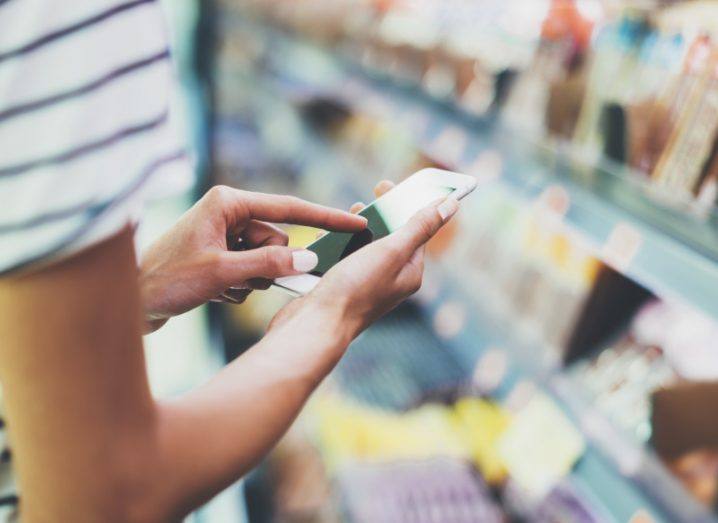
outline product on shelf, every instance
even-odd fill
[[[564,522],[579,523],[599,523],[605,519],[604,515],[592,507],[586,498],[568,484],[560,484],[552,490],[549,494],[539,505],[536,510],[527,517],[527,521],[531,523],[560,523]]]
[[[578,459],[582,456],[585,450],[585,440],[579,431],[550,397],[542,394],[536,394],[514,414],[512,421],[498,442],[498,453],[511,478],[516,482],[534,499],[543,499],[568,475]]]
[[[580,361],[572,366],[570,372],[583,387],[593,405],[640,444],[650,442],[669,467],[691,492],[707,505],[712,507],[718,493],[718,425],[708,413],[718,397],[718,364],[715,355],[715,341],[718,334],[718,325],[711,319],[683,305],[660,301],[652,301],[641,308],[626,335],[619,341],[604,349],[591,359]]]
[[[503,112],[505,119],[513,125],[539,134],[547,127],[554,135],[569,138],[573,133],[578,117],[583,97],[585,80],[581,73],[584,56],[590,40],[594,23],[582,15],[574,2],[567,0],[552,0],[541,29],[541,41],[537,48],[531,64],[521,73],[511,89],[509,99]]]
[[[651,410],[650,396],[653,391],[668,385],[676,380],[675,373],[662,356],[660,349],[643,346],[628,338],[612,347],[604,349],[594,361],[576,364],[572,371],[579,382],[583,384],[593,404],[639,442],[646,443],[651,436],[650,415]]]
[[[699,42],[697,50],[688,60],[686,74],[692,81],[687,94],[676,96],[676,105],[680,107],[679,114],[665,150],[656,167],[653,177],[669,191],[679,191],[691,196],[699,190],[700,174],[712,151],[713,141],[718,131],[718,49],[708,40]]]
[[[634,85],[632,99],[625,108],[628,120],[625,131],[628,136],[629,149],[628,154],[629,165],[650,176],[654,171],[661,155],[666,148],[676,116],[671,108],[671,99],[684,79],[682,65],[686,51],[686,39],[679,34],[663,34],[653,31],[644,40],[639,56],[639,67]]]
[[[447,256],[449,264],[459,267],[471,267],[471,273],[464,276],[472,284],[471,291],[485,308],[501,311],[502,316],[510,315],[512,327],[530,331],[551,349],[557,361],[563,354],[595,279],[599,263],[581,243],[561,225],[561,221],[540,205],[529,206],[497,188],[493,190],[486,189],[466,204],[463,225],[454,243],[456,247]]]
[[[698,200],[700,205],[704,208],[710,210],[713,206],[718,204],[718,135],[717,133],[709,159],[705,163],[701,177],[701,182],[698,191]]]
[[[680,383],[657,391],[652,395],[652,412],[651,421],[653,428],[652,444],[671,471],[695,497],[709,507],[715,507],[718,499],[718,424],[713,417],[708,414],[713,408],[718,397],[718,381]]]
[[[338,474],[337,481],[343,505],[347,514],[347,520],[353,523],[368,523],[434,521],[445,523],[501,523],[505,521],[502,511],[493,499],[487,487],[468,465],[460,461],[445,459],[434,459],[422,461],[406,461],[377,464],[355,464],[344,467]]]
[[[688,451],[675,458],[665,458],[664,460],[668,468],[693,496],[707,507],[714,509],[718,500],[718,450],[712,445],[711,447]]]
[[[580,117],[582,105],[585,95],[587,81],[586,76],[587,72],[585,64],[585,59],[579,56],[575,58],[564,74],[555,78],[547,87],[545,103],[538,108],[542,111],[540,118],[548,133],[552,136],[562,140],[569,140],[574,134]],[[534,130],[540,132],[543,126]]]
[[[345,0],[330,5],[320,0],[226,0],[222,4],[221,39],[216,71],[215,180],[249,189],[293,193],[338,206],[369,197],[371,185],[386,177],[397,181],[424,166],[466,167],[507,176],[520,169],[522,179],[483,188],[462,204],[462,211],[430,246],[431,262],[454,286],[428,281],[426,293],[358,337],[330,379],[331,395],[321,391],[299,423],[309,426],[307,441],[274,454],[279,514],[288,521],[384,521],[388,514],[411,521],[435,513],[440,521],[490,521],[498,505],[522,521],[549,523],[651,520],[655,507],[644,508],[646,486],[614,464],[597,464],[595,445],[637,448],[648,465],[665,472],[646,445],[651,445],[670,470],[704,505],[715,505],[718,462],[712,411],[717,370],[713,353],[718,335],[707,319],[667,301],[641,306],[650,295],[643,287],[616,297],[595,254],[602,245],[586,245],[569,212],[592,204],[561,188],[566,169],[593,199],[623,201],[635,192],[670,202],[696,195],[700,219],[709,218],[718,193],[718,153],[715,45],[709,38],[653,27],[653,15],[603,12],[596,2],[501,0],[428,0],[424,2]],[[534,389],[550,390],[559,377],[584,411],[572,412],[571,399],[556,394],[523,415],[503,394],[514,389],[516,375],[528,374]],[[269,294],[252,297],[256,315],[231,310],[237,331],[258,336],[278,304]],[[501,374],[477,399],[473,356],[480,360],[488,346],[502,357]],[[637,506],[628,517],[615,517],[611,503],[624,496]],[[436,325],[456,312],[460,318],[447,335]],[[616,441],[589,433],[605,420]],[[314,230],[291,235],[298,246],[312,241]],[[487,330],[473,339],[465,334],[475,322]],[[608,213],[594,213],[594,219],[615,223]],[[557,186],[543,185],[555,170]],[[615,162],[596,160],[600,152]]]
[[[328,394],[318,398],[312,408],[312,417],[315,421],[320,445],[324,458],[332,471],[346,462],[365,461],[371,462],[404,459],[421,459],[435,457],[453,457],[459,459],[472,460],[487,480],[493,484],[500,484],[505,478],[505,469],[497,453],[497,446],[502,435],[509,425],[509,418],[506,412],[495,404],[478,398],[464,397],[452,405],[427,403],[403,413],[398,413],[362,404],[338,394]]]
[[[568,482],[562,482],[555,486],[548,495],[539,501],[532,500],[520,486],[513,481],[509,481],[503,492],[503,499],[508,513],[515,514],[523,521],[530,523],[601,523],[607,520],[606,516],[595,508],[577,488]]]
[[[640,46],[647,33],[647,24],[644,18],[629,16],[615,23],[608,24],[601,29],[597,35],[590,61],[587,88],[575,134],[574,140],[593,155],[599,152],[600,138],[600,123],[604,107],[611,103],[624,104],[629,101],[637,69]]]
[[[662,15],[633,4],[621,11],[591,1],[552,0],[528,10],[525,3],[513,1],[479,3],[428,1],[423,3],[347,1],[327,11],[316,1],[278,2],[281,7],[268,7],[252,1],[250,5],[269,19],[313,39],[337,46],[338,53],[400,84],[420,87],[425,93],[476,116],[484,116],[503,106],[504,120],[517,127],[571,141],[581,154],[594,159],[601,153],[649,175],[661,189],[661,201],[682,204],[701,193],[702,179],[718,123],[714,45],[703,35],[691,41],[667,23],[654,24]],[[713,186],[710,182],[701,199],[708,201]]]
[[[320,454],[307,437],[302,427],[298,426],[290,429],[273,451],[268,462],[268,473],[271,485],[273,512],[277,520],[288,523],[303,523],[307,522],[338,523],[342,521],[334,499],[332,486]]]
[[[651,414],[651,393],[678,381],[681,375],[686,373],[691,377],[691,372],[686,365],[690,365],[691,360],[684,351],[674,349],[677,340],[671,341],[670,331],[679,328],[680,316],[672,313],[676,310],[661,302],[651,302],[642,308],[636,317],[629,332],[617,342],[599,352],[595,358],[581,361],[573,365],[572,372],[585,387],[597,407],[640,442],[647,442],[651,436],[650,418]],[[696,370],[702,368],[707,369],[701,365]]]

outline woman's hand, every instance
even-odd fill
[[[171,317],[185,312],[210,300],[218,300],[241,304],[253,289],[267,289],[274,278],[308,272],[314,268],[318,261],[315,253],[306,250],[289,248],[287,235],[272,223],[288,223],[312,226],[337,231],[356,232],[366,228],[366,220],[352,214],[307,202],[294,197],[247,192],[217,185],[179,219],[176,225],[152,245],[143,255],[140,267],[140,280],[147,331],[156,330]]]
[[[322,317],[321,322],[333,336],[348,343],[370,324],[396,306],[419,289],[422,283],[424,267],[424,246],[459,209],[459,201],[450,197],[432,205],[416,214],[407,224],[392,234],[361,249],[343,260],[326,273],[315,289],[307,295],[292,302],[279,312],[270,326],[270,330],[277,329],[295,318],[318,314]],[[390,182],[381,182],[374,191],[379,196],[394,187]],[[351,208],[353,212],[360,211],[363,206],[359,203]],[[340,354],[330,360],[329,365],[333,365]],[[338,346],[342,352],[346,345],[339,342]]]
[[[350,325],[356,334],[420,289],[424,270],[424,246],[459,209],[459,202],[450,197],[419,212],[405,225],[396,232],[361,249],[338,264],[329,271],[311,294],[311,298],[316,303],[330,306],[341,311],[342,320]]]

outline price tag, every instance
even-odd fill
[[[504,403],[504,407],[508,410],[514,413],[517,413],[523,409],[534,397],[539,392],[536,386],[532,381],[524,380],[516,384],[511,391]]]
[[[412,133],[413,136],[423,136],[428,130],[431,118],[428,112],[424,109],[416,108],[417,109],[407,112],[407,124]]]
[[[645,509],[641,509],[634,514],[629,521],[629,523],[655,523],[656,521],[652,515],[647,511]]]
[[[433,143],[430,148],[430,152],[435,155],[437,159],[447,164],[454,165],[459,163],[468,145],[468,132],[455,125],[447,125],[439,134]]]
[[[538,200],[541,207],[553,215],[560,217],[564,217],[570,208],[570,195],[563,186],[557,185],[552,185],[545,189],[540,195]]]
[[[433,323],[434,329],[437,335],[444,339],[450,339],[458,335],[462,330],[466,321],[466,309],[461,303],[455,302],[447,302],[440,306],[435,315]]]
[[[377,116],[382,117],[386,116],[392,108],[391,102],[381,93],[374,92],[370,94],[367,100],[367,109],[373,114]]]
[[[440,279],[431,272],[426,270],[422,285],[418,292],[414,296],[419,302],[426,305],[431,303],[439,297],[441,290],[441,286]]]
[[[643,240],[640,232],[632,226],[626,223],[618,223],[610,234],[602,250],[602,259],[608,264],[620,272],[624,272],[628,269],[639,250]]]
[[[355,78],[349,78],[343,85],[340,91],[342,93],[341,96],[345,99],[361,99],[364,95],[364,86],[362,82]]]
[[[500,152],[494,149],[490,149],[480,152],[473,162],[468,168],[468,174],[472,174],[477,176],[494,178],[500,176],[503,170],[503,159]]]
[[[498,446],[501,459],[512,478],[531,495],[537,499],[541,499],[568,474],[585,450],[585,443],[581,434],[553,401],[547,395],[539,393],[516,415],[511,424],[500,440]]]
[[[611,457],[617,463],[619,471],[624,475],[629,477],[637,474],[644,460],[643,450],[640,446],[627,442],[615,429],[609,420],[588,410],[581,416],[580,423],[584,433],[593,441],[597,443],[604,452]]]
[[[505,351],[498,348],[489,348],[481,357],[478,361],[474,370],[472,381],[477,390],[484,394],[489,394],[497,389],[503,381],[508,369],[508,358]]]
[[[546,241],[549,241],[548,236],[559,232],[563,230],[564,218],[570,206],[570,197],[566,189],[559,185],[552,185],[544,190],[538,197],[533,208],[535,211],[534,216],[536,224],[542,235],[546,235]]]

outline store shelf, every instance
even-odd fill
[[[529,382],[549,394],[573,421],[589,442],[588,448],[571,475],[571,481],[597,499],[602,508],[617,522],[628,521],[638,510],[645,509],[656,521],[702,523],[716,521],[710,513],[690,497],[653,454],[619,430],[584,397],[580,386],[565,376],[541,344],[529,341],[513,334],[517,330],[516,325],[507,325],[501,314],[486,310],[487,293],[468,294],[436,268],[428,276],[431,298],[421,300],[425,318],[422,329],[430,328],[436,314],[448,303],[462,308],[466,313],[465,327],[451,339],[443,340],[449,351],[447,355],[469,377],[481,356],[489,349],[498,349],[505,352],[511,364],[507,374],[494,393],[498,399],[505,399],[519,382]],[[295,159],[307,169],[323,164],[322,170],[335,173],[341,182],[335,186],[335,198],[348,202],[370,193],[370,186],[362,184],[363,177],[354,162],[322,140],[308,128],[302,133],[301,155]],[[386,377],[386,383],[375,383],[383,376],[373,376],[373,385],[347,386],[354,395],[376,405],[393,408],[405,408],[420,397],[425,387],[410,383],[402,376],[411,370],[398,362],[392,379]],[[263,99],[274,98],[280,104],[286,83],[272,78],[254,78]],[[456,366],[449,365],[451,375],[457,380]],[[366,340],[367,346],[375,347],[380,341]],[[369,349],[358,351],[370,357],[372,353]],[[381,339],[382,333],[377,331],[370,334]],[[481,301],[476,299],[477,294],[483,297]]]
[[[423,301],[426,323],[430,325],[434,317],[446,303],[459,304],[469,317],[464,330],[445,342],[453,357],[468,376],[487,349],[498,349],[505,352],[511,364],[509,371],[495,393],[498,399],[505,398],[519,382],[529,382],[551,395],[581,431],[589,443],[587,450],[571,475],[571,481],[596,498],[603,508],[617,522],[628,521],[638,510],[645,509],[656,521],[701,523],[717,521],[710,513],[690,497],[653,454],[619,430],[584,397],[580,386],[565,376],[547,353],[547,349],[538,343],[527,342],[512,334],[517,330],[515,325],[507,325],[501,315],[487,311],[484,305],[447,278],[438,269],[433,272],[433,280],[427,286],[437,288],[435,297]],[[371,188],[361,185],[362,177],[350,160],[313,134],[310,129],[305,129],[301,146],[303,154],[296,160],[306,166],[324,163],[324,171],[340,173],[345,186],[336,188],[344,201],[367,194]],[[387,387],[376,386],[353,393],[375,404],[396,408],[408,406],[418,393],[414,386],[391,383]],[[262,88],[262,96],[281,98],[281,90],[287,83],[265,78],[255,79]]]
[[[336,98],[354,109],[392,122],[409,130],[420,147],[430,155],[457,170],[475,173],[486,153],[498,156],[502,164],[501,182],[517,195],[529,199],[540,198],[547,190],[559,188],[567,194],[569,205],[564,218],[567,224],[581,233],[600,257],[634,280],[662,296],[679,298],[718,318],[718,304],[714,289],[718,288],[718,214],[714,211],[697,214],[695,209],[675,207],[669,204],[633,172],[609,164],[595,165],[582,159],[569,148],[556,144],[546,144],[502,125],[498,119],[479,119],[457,111],[447,103],[430,98],[411,86],[399,85],[372,71],[368,71],[303,39],[270,27],[255,25],[244,20],[230,17],[223,23],[238,25],[264,43],[266,55],[265,65],[283,84],[286,96],[297,98],[318,95]],[[616,243],[624,245],[626,236],[631,244],[621,252],[616,252]]]
[[[451,381],[455,387],[464,388],[471,382],[473,370],[488,351],[505,353],[510,363],[503,378],[490,395],[509,406],[514,390],[527,386],[548,394],[581,431],[587,442],[586,450],[567,479],[568,483],[583,492],[595,509],[604,514],[607,521],[626,522],[642,510],[657,522],[677,522],[706,523],[716,521],[713,515],[691,498],[669,474],[653,454],[636,444],[629,443],[630,438],[620,432],[582,396],[580,387],[564,378],[558,369],[546,363],[541,347],[518,340],[494,315],[476,306],[475,300],[443,277],[441,269],[434,267],[427,275],[430,298],[420,297],[422,313],[416,314],[416,307],[403,308],[395,315],[379,323],[367,338],[360,338],[338,369],[336,380],[346,392],[363,401],[380,407],[402,410],[416,404],[428,394],[434,397],[450,389],[441,385]],[[449,337],[440,335],[433,327],[446,306],[463,309],[467,315],[462,329]],[[441,370],[431,364],[436,358],[444,359]],[[406,358],[415,358],[413,364],[406,365]],[[463,369],[460,377],[455,374],[457,366]]]
[[[718,317],[718,305],[714,289],[718,287],[718,216],[693,217],[690,209],[677,209],[656,202],[657,194],[633,174],[613,165],[593,165],[560,144],[545,144],[503,126],[498,120],[473,118],[454,109],[447,103],[431,99],[412,86],[398,85],[375,72],[364,69],[304,39],[231,15],[219,21],[227,32],[243,31],[260,44],[252,47],[260,57],[261,77],[247,79],[259,91],[258,98],[271,104],[271,98],[289,108],[294,101],[320,96],[342,101],[353,109],[390,121],[410,131],[420,147],[435,158],[461,171],[476,172],[487,152],[500,159],[503,166],[500,182],[514,195],[530,200],[539,199],[549,190],[561,187],[570,203],[563,220],[590,241],[597,253],[631,278],[663,296],[677,296]],[[527,382],[550,395],[586,438],[588,448],[571,473],[569,480],[617,523],[628,521],[642,509],[656,521],[698,523],[717,521],[716,517],[691,497],[651,451],[618,428],[587,399],[581,385],[571,380],[542,344],[518,333],[517,325],[509,324],[506,315],[487,308],[488,296],[469,292],[436,266],[428,275],[428,292],[422,295],[423,329],[429,329],[447,304],[467,314],[462,329],[441,339],[442,351],[469,378],[481,357],[491,350],[505,354],[510,367],[492,395],[506,402],[517,385]],[[306,168],[334,174],[325,187],[336,204],[369,194],[371,183],[353,161],[307,128],[303,128],[294,161]],[[391,408],[405,408],[421,395],[422,386],[403,382],[403,373],[410,373],[411,365],[397,363],[397,373],[371,378],[387,383],[353,386],[348,379],[344,386],[365,401]],[[617,232],[629,230],[637,240],[635,252],[623,259],[611,250]],[[380,342],[368,340],[373,348]]]
[[[493,394],[499,399],[506,399],[519,383],[530,384],[549,394],[582,432],[588,443],[586,452],[572,472],[572,479],[585,487],[604,504],[604,508],[618,521],[628,521],[639,509],[645,509],[656,521],[677,522],[716,522],[715,516],[693,499],[669,473],[654,454],[614,426],[586,397],[580,385],[573,382],[546,355],[546,350],[540,343],[527,341],[520,336],[516,325],[508,325],[506,319],[486,309],[485,301],[476,299],[477,293],[467,293],[465,285],[459,285],[435,266],[432,297],[423,301],[426,320],[431,323],[448,303],[454,309],[463,309],[467,315],[462,330],[443,342],[466,369],[473,369],[488,350],[504,352],[509,363],[506,373]]]

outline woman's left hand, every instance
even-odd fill
[[[309,272],[318,262],[316,255],[310,251],[287,247],[289,237],[272,223],[298,224],[345,232],[358,232],[366,227],[366,219],[346,212],[310,203],[294,197],[246,192],[223,186],[215,186],[181,217],[177,224],[159,239],[143,254],[140,269],[140,281],[147,332],[155,331],[171,317],[183,313],[211,300],[242,303],[253,289],[267,289],[275,278]]]

